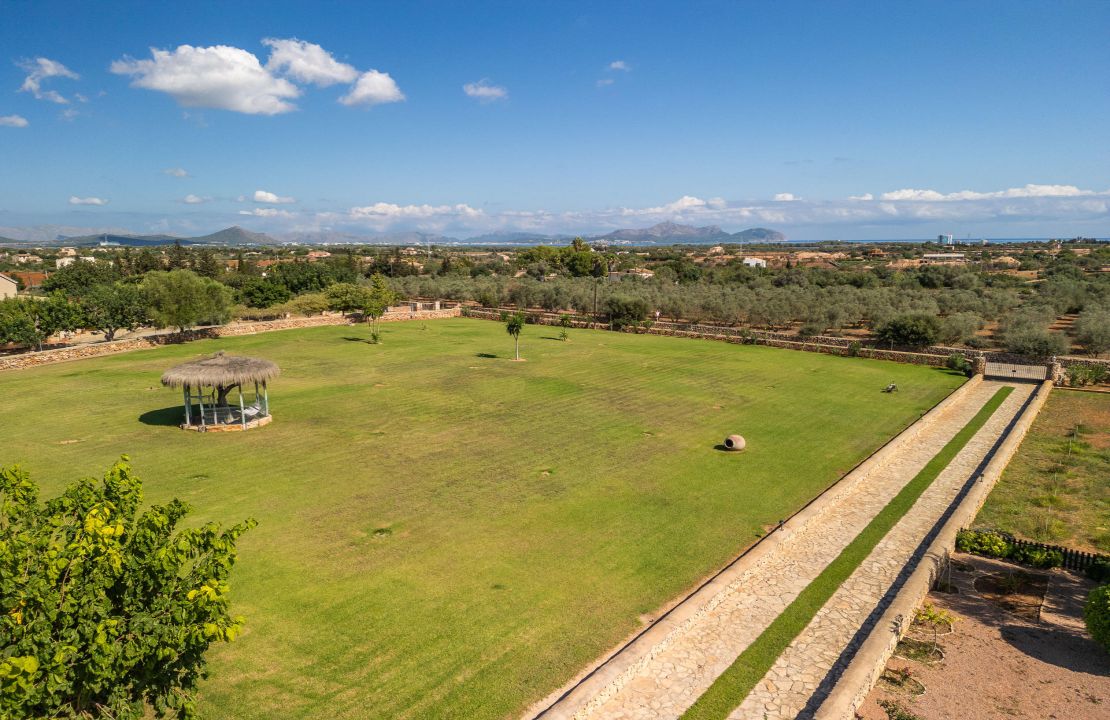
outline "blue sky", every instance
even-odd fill
[[[938,235],[1014,237],[1110,234],[1110,2],[673,3],[59,3],[0,3],[0,232],[33,224],[197,234],[234,224],[270,232],[324,230],[370,233],[417,229],[463,236],[498,230],[592,233],[668,220],[733,229],[767,225],[796,238],[912,238]]]

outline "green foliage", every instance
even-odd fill
[[[369,291],[363,286],[352,283],[337,283],[328,287],[324,294],[329,304],[330,309],[347,314],[358,312],[365,306],[369,299]]]
[[[293,298],[288,304],[289,309],[293,312],[306,316],[320,315],[330,308],[326,295],[323,293],[306,293]]]
[[[950,369],[964,374],[970,376],[973,370],[973,367],[966,357],[960,353],[951,353],[946,360],[946,366]]]
[[[515,357],[518,361],[520,359],[519,350],[519,338],[526,321],[525,316],[523,312],[519,311],[511,314],[503,314],[503,318],[506,324],[506,331],[514,338]]]
[[[1046,360],[1051,357],[1064,354],[1067,349],[1066,339],[1061,334],[1048,331],[1044,328],[1025,324],[1018,324],[1007,328],[1003,336],[1003,342],[1007,351],[1034,360]]]
[[[1093,638],[1105,649],[1110,653],[1110,585],[1101,585],[1089,593],[1084,609],[1084,619],[1088,630]]]
[[[157,717],[194,717],[194,694],[205,669],[204,654],[212,643],[234,640],[243,621],[228,614],[228,579],[236,557],[236,540],[255,523],[250,520],[224,530],[212,522],[193,529],[176,530],[189,508],[178,499],[140,512],[143,484],[132,473],[126,456],[110,468],[99,483],[88,477],[71,484],[62,495],[40,505],[37,485],[18,466],[0,471],[0,717],[104,717],[139,720],[148,705]]]
[[[354,283],[357,279],[357,274],[351,266],[341,258],[334,258],[316,262],[283,262],[274,266],[272,276],[274,281],[284,285],[292,294],[297,295],[307,292],[321,292],[336,283]]]
[[[1103,583],[1110,582],[1110,558],[1103,557],[1097,559],[1088,566],[1085,573],[1088,577],[1096,582]]]
[[[992,531],[962,530],[957,534],[956,547],[960,552],[977,554],[989,557],[1002,558],[1007,558],[1011,553],[1013,546],[998,533]]]
[[[862,344],[858,341],[851,341],[848,346],[848,357],[859,357],[862,349]]]
[[[239,290],[239,296],[242,303],[253,308],[268,308],[289,301],[292,295],[286,286],[271,280],[257,277],[248,277]]]
[[[114,283],[122,278],[120,271],[112,264],[99,260],[94,262],[78,260],[53,272],[42,284],[42,289],[47,292],[60,291],[70,297],[82,297],[93,288],[99,285]]]
[[[1079,315],[1074,325],[1075,337],[1091,355],[1100,355],[1110,349],[1110,310],[1100,307],[1094,307],[1083,310]]]
[[[1034,548],[1015,544],[1009,555],[1009,559],[1017,563],[1043,569],[1059,567],[1063,566],[1063,555],[1059,551]]]
[[[44,341],[56,333],[63,331],[73,331],[85,324],[80,307],[69,302],[61,291],[56,291],[46,298],[19,297],[0,300],[0,343],[14,343],[41,348]]]
[[[940,333],[940,324],[935,316],[923,313],[911,313],[898,316],[881,325],[876,332],[876,336],[879,341],[896,346],[918,349],[926,347],[936,342]]]
[[[142,284],[152,319],[159,327],[175,327],[182,330],[200,323],[223,323],[230,317],[231,303],[231,290],[217,281],[199,276],[189,270],[173,270],[148,273]]]
[[[609,320],[614,329],[620,329],[626,326],[639,324],[646,318],[649,311],[648,303],[643,298],[621,295],[612,295],[607,298],[605,306]]]
[[[86,328],[102,332],[108,341],[112,340],[120,329],[133,330],[146,322],[148,318],[147,301],[141,289],[134,284],[118,283],[99,285],[90,289],[81,300],[81,307],[84,317],[84,324]]]
[[[1067,368],[1068,385],[1074,387],[1078,387],[1105,382],[1110,374],[1104,365],[1073,365]]]

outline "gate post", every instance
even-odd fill
[[[1047,369],[1048,371],[1048,378],[1053,381],[1054,385],[1061,385],[1065,384],[1066,374],[1062,365],[1055,356],[1049,361]]]
[[[974,358],[973,365],[973,373],[976,375],[984,375],[986,368],[986,359],[983,355],[979,355]]]

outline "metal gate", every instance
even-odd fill
[[[1047,365],[1026,365],[992,362],[986,362],[984,377],[1003,378],[1017,380],[1034,380],[1039,381],[1047,378]]]

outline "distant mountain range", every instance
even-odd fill
[[[392,245],[446,245],[499,246],[551,244],[567,244],[573,236],[564,234],[551,235],[522,232],[495,232],[462,239],[417,231],[364,235],[334,231],[306,231],[271,235],[249,231],[236,225],[204,236],[180,237],[163,234],[142,235],[116,229],[91,232],[84,228],[63,228],[59,226],[39,226],[34,228],[0,228],[0,245],[31,244],[46,246],[95,246],[104,243],[134,247],[167,245],[179,242],[183,245],[210,245],[227,247],[289,244],[312,245],[361,244]],[[606,234],[584,237],[587,241],[595,243],[629,245],[708,244],[750,242],[784,242],[787,238],[780,232],[764,228],[753,228],[731,234],[716,226],[697,227],[665,222],[643,229],[621,229]],[[56,231],[63,230],[78,231],[70,234]]]

